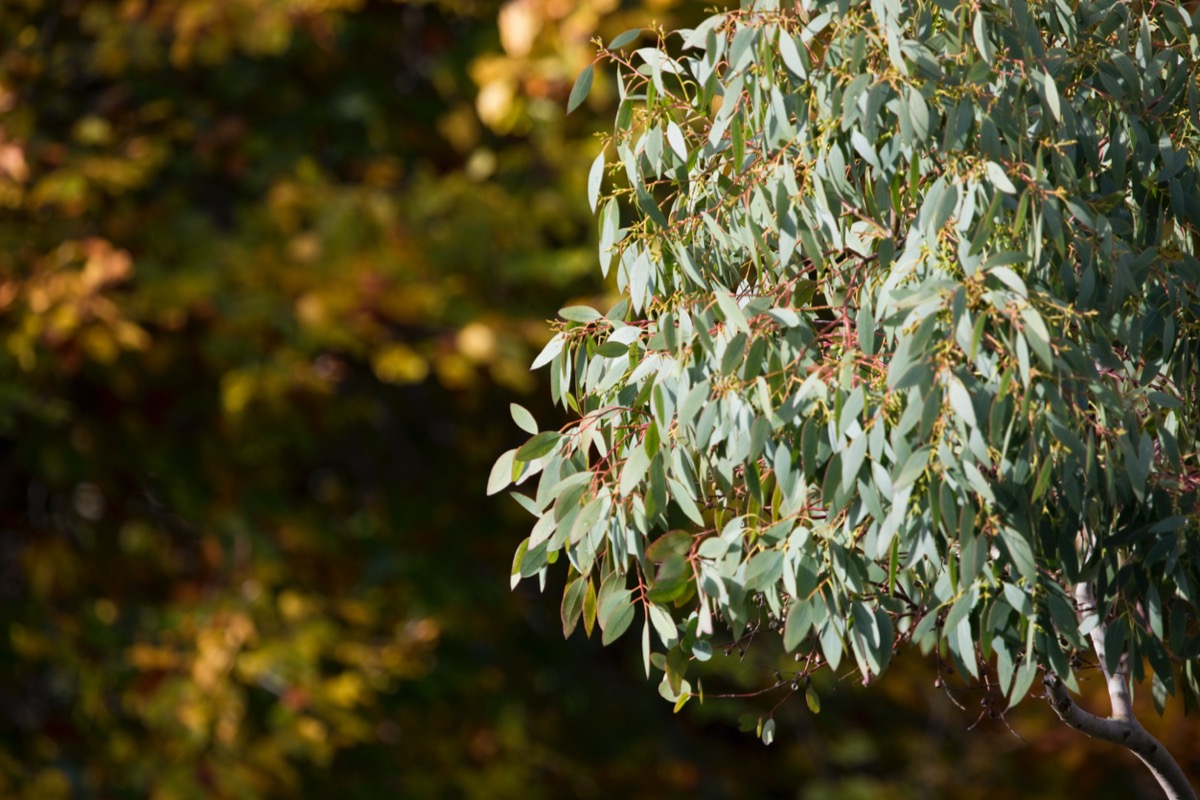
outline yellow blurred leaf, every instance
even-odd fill
[[[425,379],[429,371],[429,365],[426,359],[405,344],[391,344],[380,349],[372,356],[372,366],[377,377],[383,382],[402,385],[419,383]]]

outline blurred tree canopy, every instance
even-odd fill
[[[994,797],[1029,796],[1004,749],[1021,744],[1006,732],[962,739],[970,717],[898,680],[890,695],[830,695],[822,716],[781,714],[781,739],[792,729],[797,746],[765,750],[730,724],[740,707],[710,705],[674,718],[637,684],[636,654],[550,636],[558,621],[525,593],[508,594],[507,574],[521,511],[481,497],[493,454],[516,442],[506,407],[514,397],[544,397],[527,365],[550,334],[544,322],[563,301],[604,291],[592,281],[595,236],[582,185],[616,90],[601,80],[588,103],[596,116],[561,114],[574,77],[595,53],[590,40],[656,21],[675,28],[705,14],[702,3],[535,0],[414,2],[376,0],[12,0],[0,10],[0,635],[0,796],[19,798],[146,798],[699,796],[924,797],[952,791],[965,773],[996,787]],[[753,671],[735,666],[717,678],[746,691]],[[866,702],[896,710],[883,722],[858,718]],[[1133,785],[1101,776],[1092,785],[1127,797]],[[919,763],[918,754],[944,750],[952,761]],[[554,411],[524,398],[544,420]]]

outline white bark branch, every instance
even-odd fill
[[[1178,763],[1160,742],[1142,727],[1133,712],[1127,681],[1127,665],[1124,656],[1115,671],[1109,672],[1104,645],[1106,626],[1103,622],[1091,630],[1090,637],[1106,681],[1112,707],[1112,717],[1103,718],[1082,709],[1073,701],[1067,688],[1058,676],[1048,672],[1043,681],[1052,708],[1064,722],[1092,737],[1123,746],[1133,752],[1149,769],[1169,800],[1197,800],[1197,795]],[[1097,611],[1091,586],[1079,584],[1075,593],[1080,612]]]

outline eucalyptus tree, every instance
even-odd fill
[[[571,92],[571,108],[586,100],[597,64],[616,66],[620,110],[587,179],[588,198],[599,215],[599,267],[614,278],[622,299],[605,313],[580,305],[563,309],[557,331],[533,366],[549,368],[552,397],[576,418],[562,429],[541,431],[528,411],[514,406],[514,419],[532,438],[497,460],[489,492],[536,477],[536,490],[512,493],[537,520],[514,557],[513,584],[565,559],[564,632],[599,625],[605,643],[639,629],[646,670],[662,672],[660,693],[680,705],[700,692],[686,674],[718,645],[776,631],[798,667],[781,682],[796,687],[816,669],[857,670],[866,682],[882,675],[899,646],[934,653],[1014,706],[1039,682],[1063,721],[1137,753],[1171,797],[1195,797],[1179,766],[1131,714],[1130,681],[1145,682],[1159,710],[1173,696],[1200,703],[1200,539],[1197,535],[1200,413],[1200,89],[1197,84],[1200,25],[1182,6],[1108,0],[804,0],[760,3],[713,16],[693,30],[630,31],[605,46]],[[1113,700],[1111,717],[1093,716],[1072,701],[1078,669],[1101,670]]]

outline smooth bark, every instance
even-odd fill
[[[1092,737],[1123,746],[1133,752],[1150,770],[1169,800],[1197,800],[1197,795],[1175,758],[1139,722],[1133,712],[1128,686],[1126,658],[1122,657],[1117,670],[1109,672],[1104,645],[1106,625],[1102,623],[1092,629],[1090,636],[1105,678],[1112,708],[1110,717],[1104,718],[1083,710],[1073,701],[1066,686],[1058,676],[1048,672],[1043,681],[1047,689],[1047,697],[1053,709],[1064,722]],[[1081,614],[1096,611],[1091,587],[1080,583],[1075,592],[1078,609]]]

